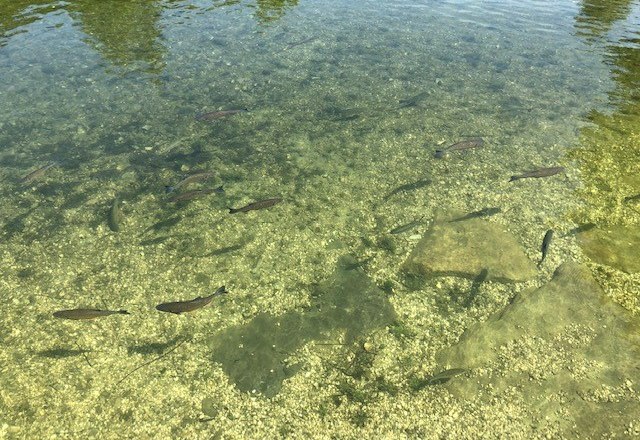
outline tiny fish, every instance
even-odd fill
[[[455,143],[444,149],[435,151],[434,157],[438,158],[442,158],[447,154],[454,151],[460,151],[475,148],[481,148],[484,144],[484,140],[479,137],[475,137]]]
[[[452,369],[448,369],[436,374],[427,380],[427,385],[435,385],[444,383],[448,381],[452,378],[456,376],[460,375],[466,372],[468,370],[459,368]]]
[[[391,230],[390,229],[390,234],[400,234],[409,231],[413,229],[422,223],[424,216],[419,219],[403,225],[401,225]]]
[[[196,116],[196,120],[203,121],[211,121],[234,115],[241,113],[248,112],[249,110],[245,108],[239,109],[234,109],[214,111],[201,114]]]
[[[628,196],[623,199],[623,202],[628,202],[640,200],[640,194],[635,194],[637,195]]]
[[[39,178],[44,175],[46,171],[53,167],[59,164],[56,162],[52,162],[39,168],[29,173],[20,179],[20,183],[25,184],[31,183]]]
[[[204,197],[204,196],[209,194],[214,193],[220,194],[225,192],[222,185],[213,189],[209,188],[194,190],[183,192],[175,195],[170,198],[169,201],[174,203],[192,200],[198,198]]]
[[[523,174],[511,176],[509,181],[513,181],[525,178],[538,178],[552,176],[561,173],[565,171],[565,167],[550,167],[548,168],[542,168],[523,173]]]
[[[120,206],[120,201],[118,197],[116,197],[113,202],[113,203],[109,212],[108,223],[110,229],[114,232],[119,232],[121,228],[121,225],[124,219]]]
[[[184,178],[173,186],[165,186],[166,192],[168,193],[173,192],[180,188],[188,186],[190,184],[207,180],[213,177],[214,173],[207,171],[197,172],[189,175]]]
[[[501,212],[501,209],[498,207],[493,207],[491,208],[484,208],[480,210],[470,213],[455,219],[449,221],[452,222],[456,222],[463,221],[474,218],[485,217],[491,216]]]
[[[415,182],[405,184],[401,185],[393,190],[383,198],[387,200],[391,197],[399,193],[404,192],[416,190],[424,187],[430,184],[432,180],[426,179],[422,179]]]
[[[267,199],[254,202],[247,205],[243,207],[235,209],[233,208],[229,208],[229,211],[231,214],[241,212],[247,212],[253,210],[257,210],[267,208],[279,203],[284,200],[281,198],[270,198],[272,199]]]
[[[53,313],[53,316],[57,318],[76,320],[82,320],[93,319],[97,318],[111,315],[116,314],[131,314],[125,310],[112,310],[90,309],[79,308],[77,309],[61,310]]]
[[[538,264],[538,267],[540,267],[545,259],[553,236],[553,230],[549,229],[546,233],[543,239],[542,245],[541,248],[541,253],[542,255],[540,260]]]
[[[186,301],[169,302],[160,304],[156,306],[157,310],[170,313],[179,314],[192,311],[203,307],[210,303],[213,299],[215,297],[228,292],[225,290],[225,286],[222,286],[209,296],[203,297],[198,297],[194,299]]]

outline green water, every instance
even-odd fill
[[[640,4],[636,1],[523,2],[397,1],[29,1],[0,2],[0,191],[4,201],[0,216],[0,297],[5,305],[0,323],[0,438],[517,438],[637,435],[640,373],[627,365],[637,359],[640,300],[639,262],[640,194]],[[607,303],[609,335],[597,334],[602,313],[592,310],[593,322],[563,321],[556,333],[542,336],[535,327],[502,344],[497,359],[481,352],[474,364],[453,365],[446,355],[479,326],[523,302],[517,299],[548,284],[558,266],[571,260],[582,264],[594,282],[595,296]],[[490,242],[466,242],[467,226],[453,229],[455,248],[433,251],[451,258],[451,265],[417,274],[408,272],[406,260],[449,220],[487,208],[501,208],[495,215],[471,219],[497,231]],[[224,284],[229,292],[202,309],[180,315],[158,312],[156,304],[205,296]],[[225,188],[189,201],[172,202],[165,190],[196,171],[211,171],[214,176],[178,190]],[[517,248],[497,265],[525,258],[528,276],[494,280],[488,259],[497,260],[508,242]],[[80,307],[130,311],[90,321],[59,320],[52,312]],[[434,157],[435,151],[471,137],[483,137],[484,146]],[[560,175],[509,182],[511,176],[538,168],[564,166]],[[284,200],[270,208],[231,215],[229,209],[276,197]],[[466,372],[431,386],[430,377],[454,367]],[[207,121],[197,116],[234,108],[248,111]],[[543,235],[554,229],[554,240],[538,269]],[[597,341],[614,341],[626,350],[607,352]],[[56,165],[31,179],[24,176],[52,162]],[[115,198],[121,201],[116,228],[111,213]],[[390,235],[391,229],[414,222],[408,231]],[[568,291],[581,284],[561,281]],[[577,233],[571,230],[589,224],[592,229]]]

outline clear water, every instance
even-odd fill
[[[570,437],[592,435],[636,435],[640,371],[635,367],[640,289],[637,261],[640,194],[640,4],[636,1],[385,1],[10,1],[0,3],[0,189],[4,203],[0,214],[1,258],[0,297],[5,305],[0,324],[0,434],[9,438],[259,438],[389,438]],[[543,347],[535,329],[500,347],[501,358],[461,366],[442,361],[441,355],[514,304],[519,295],[547,285],[557,267],[569,260],[583,264],[625,327],[614,334],[629,351],[614,347],[593,358],[594,346],[575,344],[572,352],[550,342],[567,339],[566,333],[551,334]],[[527,259],[538,263],[543,235],[551,228],[556,234],[543,264],[525,281],[512,283],[461,275],[458,264],[447,273],[415,278],[403,265],[421,238],[443,220],[495,206],[501,212],[482,219],[513,237]],[[224,194],[213,193],[185,202],[172,202],[164,189],[203,169],[215,175],[177,191],[224,187]],[[154,310],[156,304],[208,295],[223,284],[229,292],[202,309],[178,316]],[[53,311],[81,307],[130,311],[86,322],[53,318]],[[433,152],[470,137],[483,137],[485,146],[435,157]],[[560,175],[509,182],[510,176],[540,167],[564,166]],[[284,200],[268,209],[230,215],[227,208],[276,197]],[[566,322],[565,330],[584,342],[602,323]],[[441,384],[427,378],[451,367],[466,371]],[[250,110],[206,121],[197,116],[233,108]],[[594,233],[615,232],[616,240],[594,249]],[[115,198],[122,213],[115,232],[109,225]],[[415,221],[409,232],[390,234],[391,229]],[[56,165],[31,177],[26,176],[51,162]],[[591,231],[575,233],[574,228],[593,224]]]

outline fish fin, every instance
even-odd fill
[[[445,151],[443,150],[436,150],[434,154],[434,157],[437,158],[441,158],[445,155]]]
[[[213,192],[220,193],[224,193],[225,191],[223,187],[225,185],[221,185],[213,190],[215,191]]]
[[[132,313],[130,313],[126,310],[122,309],[120,310],[116,313],[129,315]]]
[[[511,177],[509,181],[510,182],[520,179],[520,177],[515,175],[511,176]]]
[[[175,191],[175,187],[173,186],[165,185],[165,193],[170,193],[174,191]]]
[[[229,209],[229,213],[231,214],[239,212],[239,209],[229,208],[227,209]]]

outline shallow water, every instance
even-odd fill
[[[0,190],[5,203],[0,215],[1,257],[0,297],[5,305],[1,329],[0,432],[10,438],[141,438],[152,435],[162,438],[351,438],[384,434],[390,438],[477,438],[488,432],[516,438],[585,436],[598,426],[601,434],[633,435],[640,372],[632,367],[640,303],[640,268],[637,263],[640,179],[640,4],[636,1],[484,1],[254,1],[14,1],[0,4]],[[556,268],[568,260],[584,264],[591,276],[622,325],[615,335],[630,352],[615,353],[616,365],[605,365],[593,330],[603,323],[567,321],[558,334],[542,335],[536,327],[501,344],[499,359],[478,355],[474,365],[443,365],[443,356],[480,326],[550,281]],[[159,303],[205,296],[223,284],[229,292],[201,310],[176,316],[154,310]],[[90,321],[66,321],[53,318],[53,311],[80,307],[130,311]],[[179,192],[223,187],[225,193],[204,191],[175,203],[165,189],[197,171],[212,171],[213,177],[182,186]],[[448,247],[432,251],[443,258],[418,274],[408,270],[407,260],[432,243]],[[509,182],[511,175],[560,165],[564,173]],[[229,209],[276,197],[285,199],[272,207],[230,215]],[[475,136],[485,140],[481,148],[454,149],[438,159],[434,152]],[[467,371],[435,386],[413,386],[449,369]],[[519,258],[526,268],[508,277],[489,264],[509,264]],[[496,214],[448,224],[448,220],[496,207]],[[556,232],[540,267],[542,238],[550,228]],[[598,409],[567,404],[578,396]],[[542,384],[533,391],[522,385],[534,379]],[[115,198],[120,201],[117,219],[111,218]],[[570,349],[557,343],[576,339]],[[473,235],[490,228],[496,235]],[[591,395],[574,384],[596,389]],[[405,233],[389,232],[411,224]]]

